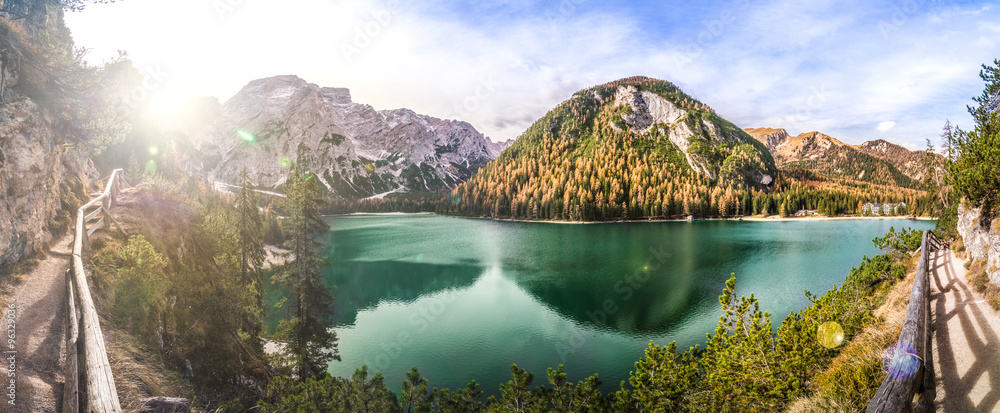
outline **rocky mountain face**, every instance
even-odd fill
[[[762,143],[766,145],[779,165],[808,160],[815,160],[829,157],[832,151],[848,146],[842,142],[830,136],[817,132],[804,133],[797,136],[791,136],[783,129],[758,128],[754,129],[743,129],[749,134]]]
[[[613,107],[625,109],[620,117],[632,132],[640,135],[653,134],[664,136],[683,154],[689,166],[696,171],[714,180],[718,171],[718,165],[713,165],[713,160],[696,150],[692,150],[692,145],[700,141],[716,145],[746,144],[753,141],[745,134],[733,131],[726,132],[723,127],[718,127],[711,117],[696,115],[689,117],[689,110],[683,109],[664,97],[649,90],[641,90],[635,85],[620,85],[614,92]],[[767,185],[773,179],[766,171],[761,171],[758,181]],[[612,119],[610,125],[617,131],[622,130],[617,126],[616,119]]]
[[[746,156],[755,158],[759,165],[744,171],[746,183],[756,186],[769,186],[773,180],[773,160],[769,152],[749,135],[728,121],[716,115],[714,110],[690,97],[670,82],[638,76],[619,80],[595,87],[579,93],[561,106],[571,106],[582,103],[587,106],[600,108],[606,112],[608,125],[615,132],[626,130],[635,136],[651,141],[666,138],[674,150],[680,151],[690,169],[712,180],[721,177],[725,157],[721,152],[745,145]],[[580,123],[589,119],[574,119],[572,115],[567,119],[558,118],[554,121]],[[579,97],[595,100],[588,102],[575,102]],[[599,129],[593,133],[601,134]],[[578,111],[570,108],[571,113]]]
[[[67,229],[75,215],[76,202],[72,199],[87,201],[83,181],[96,182],[99,175],[87,155],[66,144],[62,129],[57,127],[55,118],[29,98],[12,91],[17,77],[12,73],[4,73],[4,104],[0,104],[0,194],[4,195],[0,207],[0,270],[43,248],[52,241],[52,231],[61,232]]]
[[[883,159],[891,163],[898,168],[901,172],[917,181],[923,180],[925,172],[924,163],[926,152],[922,151],[912,151],[900,146],[881,139],[868,141],[860,145],[854,146],[859,150],[870,155]]]
[[[487,145],[488,151],[492,154],[494,158],[498,157],[503,151],[512,145],[516,141],[513,139],[508,139],[504,141],[496,142],[487,139]]]
[[[881,140],[869,142],[857,146],[845,144],[837,139],[819,132],[809,132],[794,136],[789,135],[784,129],[762,128],[749,128],[743,130],[768,147],[778,166],[783,169],[802,169],[832,178],[862,181],[884,185],[918,188],[922,165],[919,160],[923,153],[909,151],[899,146]]]
[[[289,168],[293,163],[317,175],[322,185],[336,197],[351,199],[382,196],[395,192],[437,192],[452,188],[467,179],[506,148],[510,142],[493,143],[466,122],[439,119],[418,114],[409,109],[375,110],[371,106],[353,102],[349,89],[317,86],[295,76],[279,76],[252,81],[222,106],[219,117],[211,125],[193,136],[192,142],[202,155],[202,166],[211,179],[231,184],[237,182],[240,171],[245,167],[258,187],[279,188],[290,174]]]

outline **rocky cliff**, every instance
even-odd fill
[[[0,105],[0,193],[3,197],[0,203],[0,270],[45,247],[52,239],[52,231],[60,233],[68,227],[75,214],[68,211],[77,207],[80,199],[86,197],[83,181],[97,182],[97,173],[87,156],[66,143],[52,116],[29,98],[8,92],[4,103]],[[8,82],[4,89],[9,91],[12,84]],[[9,80],[17,76],[4,76]]]
[[[293,163],[316,174],[323,186],[337,197],[351,199],[382,196],[394,192],[436,192],[452,188],[465,180],[500,153],[510,143],[493,143],[466,122],[439,119],[418,114],[409,109],[377,110],[368,105],[353,102],[349,89],[320,87],[295,76],[279,76],[252,81],[222,105],[220,114],[213,124],[193,136],[193,143],[202,153],[202,166],[211,179],[232,184],[237,182],[240,171],[246,167],[253,181],[260,187],[279,188],[289,176],[289,166]]]
[[[969,258],[973,260],[987,260],[986,270],[991,283],[1000,286],[1000,229],[993,220],[985,219],[981,216],[979,208],[968,208],[964,205],[959,205],[957,229],[963,240]]]

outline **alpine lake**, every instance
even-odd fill
[[[389,388],[398,391],[407,371],[416,366],[432,387],[458,389],[475,379],[487,396],[499,394],[498,387],[509,380],[511,363],[536,374],[533,386],[544,382],[546,368],[563,364],[569,380],[576,382],[598,372],[604,392],[616,390],[627,378],[651,341],[662,346],[676,340],[679,352],[705,341],[723,315],[718,299],[726,280],[735,272],[737,294],[756,297],[776,327],[785,316],[810,304],[803,292],[822,293],[839,284],[864,257],[880,253],[870,241],[894,228],[932,229],[935,222],[898,219],[752,222],[748,221],[648,222],[578,224],[498,221],[419,214],[382,214],[327,217],[332,230],[322,238],[329,265],[323,269],[326,285],[336,286],[334,323],[341,361],[332,361],[328,371],[335,376],[350,377],[356,369],[367,364],[370,375],[381,371]],[[284,314],[282,309],[269,309],[265,323],[272,332]],[[267,302],[273,305],[287,293],[267,282]]]

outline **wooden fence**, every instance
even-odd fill
[[[919,260],[904,324],[895,348],[887,351],[887,355],[891,351],[891,359],[886,362],[887,376],[883,381],[876,394],[867,406],[867,412],[929,412],[934,411],[935,388],[931,344],[931,327],[929,299],[929,250],[938,248],[941,243],[928,231],[924,231],[922,238]]]
[[[126,185],[121,169],[116,169],[112,174],[103,193],[78,209],[73,250],[72,276],[68,280],[68,315],[67,358],[64,368],[66,380],[64,391],[63,413],[72,413],[80,411],[104,413],[122,411],[107,354],[98,315],[88,286],[86,270],[83,264],[82,254],[90,249],[90,236],[97,230],[112,223],[121,228],[111,215],[121,190]],[[81,377],[85,391],[79,391]],[[80,357],[85,361],[81,365],[77,362]],[[77,368],[82,367],[82,373]]]

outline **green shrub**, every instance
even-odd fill
[[[126,244],[102,250],[93,260],[98,272],[106,273],[105,280],[113,292],[110,296],[112,315],[119,326],[128,328],[138,332],[140,337],[151,337],[157,327],[158,317],[162,310],[164,281],[163,271],[168,261],[152,247],[141,234],[129,238]]]
[[[941,239],[946,240],[957,236],[958,204],[956,203],[943,211],[937,221],[934,232],[937,237]]]
[[[270,218],[265,220],[263,227],[263,240],[266,245],[274,245],[279,246],[284,244],[285,237],[280,225],[276,217],[272,215]]]
[[[873,238],[873,243],[887,255],[895,259],[899,259],[902,255],[919,249],[921,244],[923,231],[909,228],[903,228],[897,233],[893,227],[890,227],[890,231],[882,237]]]

